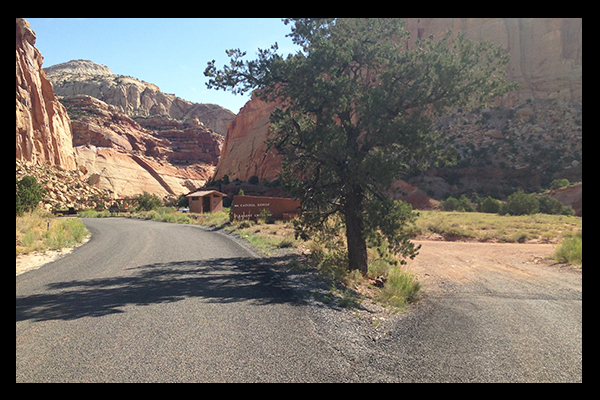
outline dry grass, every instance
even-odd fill
[[[420,215],[412,232],[417,236],[428,237],[439,235],[448,240],[464,240],[502,242],[559,243],[564,237],[574,235],[582,229],[582,218],[571,216],[537,214],[521,216],[515,216],[469,212],[419,211]]]
[[[30,213],[26,213],[22,216],[16,218],[16,244],[17,254],[27,254],[36,251],[57,250],[65,247],[69,247],[79,243],[88,235],[88,231],[80,220],[76,218],[56,218],[51,214],[39,210],[35,210]]]

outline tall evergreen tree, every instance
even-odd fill
[[[259,49],[257,60],[246,61],[241,49],[227,50],[231,62],[218,71],[214,61],[208,63],[205,74],[210,79],[206,87],[243,93],[251,90],[264,101],[278,101],[283,105],[271,114],[271,138],[268,144],[282,155],[283,169],[280,176],[284,188],[301,200],[304,213],[297,228],[302,234],[318,228],[332,215],[341,214],[345,223],[350,268],[367,273],[367,241],[386,239],[393,249],[404,256],[414,257],[417,250],[403,233],[406,224],[415,219],[409,205],[391,200],[389,194],[393,180],[402,177],[411,165],[422,169],[449,158],[442,144],[442,134],[436,130],[434,120],[448,108],[477,106],[516,87],[502,78],[509,59],[504,50],[487,41],[478,43],[450,32],[437,41],[432,37],[418,40],[413,48],[405,48],[409,36],[402,19],[323,19],[299,18],[282,20],[292,28],[289,36],[302,50],[285,58],[277,54],[277,43],[265,50]]]

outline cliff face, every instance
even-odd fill
[[[411,183],[416,183],[429,194],[443,199],[449,194],[471,193],[488,194],[501,198],[516,189],[537,190],[554,179],[566,177],[573,181],[581,180],[582,134],[582,20],[575,18],[505,18],[476,19],[460,18],[412,18],[406,20],[406,29],[412,33],[406,47],[411,47],[419,37],[426,37],[431,34],[439,38],[449,29],[464,33],[473,40],[487,39],[506,48],[512,57],[507,69],[507,79],[520,83],[519,90],[495,101],[495,107],[468,113],[459,110],[440,121],[452,142],[459,152],[459,164],[455,167],[428,171],[426,175],[411,178]],[[263,156],[266,149],[264,142],[268,135],[268,118],[275,106],[253,98],[240,111],[229,127],[215,177],[219,179],[226,175],[233,179],[246,180],[255,174],[262,180],[275,180],[281,166],[279,158],[273,155]]]
[[[29,161],[39,165],[45,163],[61,167],[68,170],[74,170],[76,166],[72,145],[72,136],[69,119],[65,109],[54,96],[52,85],[46,77],[46,73],[41,69],[43,57],[35,46],[36,36],[27,21],[21,18],[16,18],[16,160]]]
[[[44,201],[46,208],[92,207],[111,202],[114,198],[134,195],[146,191],[163,197],[183,194],[202,186],[213,175],[224,138],[199,120],[198,115],[203,115],[210,122],[212,117],[218,126],[231,120],[233,113],[215,105],[194,104],[163,93],[156,86],[131,78],[114,75],[108,67],[82,60],[55,67],[53,76],[61,78],[60,84],[71,88],[73,94],[80,83],[83,92],[88,90],[119,105],[115,106],[85,94],[55,96],[52,84],[41,67],[43,58],[35,46],[36,36],[25,19],[16,19],[16,143],[17,178],[30,173],[49,191]],[[137,121],[126,114],[125,110],[136,115]],[[170,118],[169,113],[176,116],[181,119]]]
[[[58,96],[81,95],[89,95],[115,107],[131,117],[143,117],[157,115],[165,115],[171,118],[183,120],[196,118],[205,125],[221,135],[225,134],[227,124],[236,116],[233,112],[215,104],[200,104],[187,101],[173,95],[164,93],[155,85],[128,76],[116,75],[106,66],[87,60],[75,60],[49,67],[45,70],[54,86],[54,91]]]
[[[498,105],[513,106],[524,102],[529,99],[536,100],[554,99],[580,102],[582,98],[582,18],[407,18],[405,28],[412,34],[408,45],[412,47],[417,39],[432,34],[436,37],[441,37],[449,28],[456,32],[464,32],[468,38],[478,41],[486,39],[504,47],[511,56],[511,60],[506,69],[508,79],[520,83],[519,90],[498,101]]]
[[[267,148],[265,141],[269,134],[269,115],[278,105],[274,103],[267,103],[253,96],[227,128],[227,133],[215,175],[215,180],[220,179],[225,175],[229,176],[230,180],[239,179],[246,182],[250,177],[255,175],[259,177],[260,181],[272,181],[276,179],[281,166],[281,159],[273,153],[266,154]]]
[[[163,196],[183,194],[203,185],[213,174],[222,143],[223,137],[213,132],[196,119],[181,121],[162,116],[139,118],[140,123],[130,118],[117,108],[92,97],[84,95],[65,96],[61,101],[65,104],[72,121],[73,141],[76,159],[83,178],[90,184],[122,196],[130,196],[145,191]]]

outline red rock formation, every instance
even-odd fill
[[[473,122],[463,118],[450,127],[450,135],[456,137],[454,143],[467,149],[458,148],[464,159],[474,158],[473,151],[478,150],[481,160],[494,161],[493,165],[459,170],[445,171],[463,177],[477,177],[476,183],[462,189],[476,189],[487,182],[502,194],[502,187],[512,188],[519,187],[539,189],[540,178],[546,171],[531,171],[529,165],[531,159],[538,161],[537,153],[543,153],[552,144],[546,154],[575,155],[573,159],[557,160],[551,167],[560,175],[575,172],[575,168],[565,170],[562,165],[575,160],[580,164],[581,142],[582,59],[582,20],[578,18],[474,18],[408,18],[405,27],[412,33],[408,46],[413,46],[416,39],[433,34],[438,38],[449,29],[465,33],[467,37],[477,41],[485,39],[504,46],[511,55],[511,60],[507,68],[507,78],[520,83],[520,90],[497,100],[497,105],[513,108],[496,111],[509,115],[512,120],[507,122],[507,116],[500,125],[489,110],[473,116]],[[247,181],[250,176],[256,175],[262,180],[274,180],[282,163],[276,155],[264,155],[266,148],[264,141],[268,135],[268,117],[275,106],[252,97],[228,127],[226,140],[217,169],[215,178],[220,179],[225,175]],[[447,193],[452,184],[449,179],[440,195]],[[546,124],[552,117],[555,122]],[[539,168],[547,168],[548,162]],[[529,99],[532,105],[525,106]],[[476,145],[473,150],[468,145]],[[468,179],[460,179],[463,184]]]
[[[560,201],[563,205],[567,206],[571,206],[575,211],[576,216],[582,217],[582,182],[576,184],[552,190],[548,192],[541,194],[544,195],[548,195]]]
[[[129,196],[145,191],[163,196],[182,194],[201,186],[212,176],[224,138],[211,131],[196,119],[181,121],[164,116],[155,116],[147,118],[138,118],[139,123],[130,118],[116,107],[87,95],[65,96],[61,101],[65,104],[72,118],[73,140],[77,162],[89,183],[119,195]]]
[[[253,96],[250,101],[243,107],[233,121],[227,126],[227,133],[215,175],[215,179],[221,179],[225,174],[229,176],[230,180],[239,179],[246,182],[252,176],[257,175],[260,181],[272,181],[276,179],[281,167],[281,158],[272,153],[266,154],[267,148],[265,141],[269,134],[269,115],[276,108],[277,104],[265,102]]]
[[[217,133],[224,135],[228,123],[236,116],[233,112],[215,104],[199,104],[184,100],[172,94],[163,93],[156,85],[123,75],[116,75],[106,66],[87,60],[74,60],[49,67],[45,70],[54,86],[55,93],[62,96],[81,95],[89,95],[116,107],[130,117],[164,115],[180,120],[196,118]]]
[[[71,132],[69,118],[64,107],[60,104],[54,95],[52,86],[46,77],[46,73],[42,69],[43,57],[35,46],[36,36],[27,21],[21,18],[16,18],[16,160],[32,161],[35,165],[45,163],[58,166],[68,170],[74,170],[76,165],[73,153]]]

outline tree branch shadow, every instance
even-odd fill
[[[140,306],[181,301],[188,298],[198,298],[211,303],[226,303],[248,301],[258,305],[281,303],[297,303],[292,290],[286,287],[283,281],[266,263],[272,264],[282,260],[245,258],[217,258],[206,260],[196,260],[151,264],[128,269],[125,276],[60,282],[47,285],[45,293],[16,297],[16,321],[29,320],[39,321],[54,320],[70,320],[86,317],[98,317],[110,314],[126,312],[126,307],[131,305]]]

